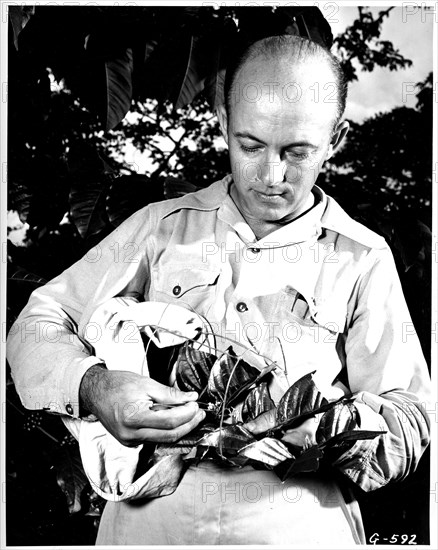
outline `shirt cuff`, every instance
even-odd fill
[[[82,379],[88,369],[97,364],[101,364],[102,360],[94,356],[74,359],[60,374],[59,379],[58,394],[61,398],[59,403],[55,402],[48,403],[44,406],[44,410],[54,414],[58,414],[65,415],[70,417],[79,418],[79,390]],[[95,420],[94,414],[84,419],[91,420]]]
[[[388,482],[371,463],[375,460],[374,456],[379,445],[379,436],[370,440],[357,440],[352,447],[338,457],[333,463],[338,469],[352,481],[366,491],[374,490],[383,486]],[[358,429],[362,430],[388,432],[388,426],[385,420],[378,412],[381,408],[381,404],[378,397],[366,392],[360,392],[356,397],[353,402],[359,415]]]

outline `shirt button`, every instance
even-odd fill
[[[181,287],[178,285],[176,285],[173,289],[172,291],[175,296],[177,296],[181,294]]]
[[[74,412],[72,405],[70,403],[66,405],[66,411],[67,413],[72,415]]]
[[[253,253],[254,254],[259,254],[261,250],[259,249],[261,248],[253,247],[248,249],[250,250],[249,251]]]
[[[237,311],[242,313],[247,311],[248,309],[247,305],[243,302],[239,302],[236,306]]]

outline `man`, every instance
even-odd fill
[[[174,493],[166,497],[107,503],[97,539],[98,544],[233,544],[344,545],[365,542],[358,506],[348,491],[348,482],[370,491],[413,472],[428,441],[428,422],[423,407],[429,396],[427,371],[417,338],[402,339],[403,323],[411,322],[389,249],[384,240],[352,220],[314,183],[324,162],[336,152],[349,127],[342,121],[346,92],[340,67],[328,51],[305,39],[287,36],[267,38],[252,45],[227,75],[226,104],[219,112],[219,121],[230,152],[232,175],[200,192],[146,207],[133,216],[100,244],[98,262],[82,260],[35,293],[16,323],[29,331],[39,324],[49,324],[57,338],[21,342],[19,329],[9,339],[9,358],[19,394],[27,408],[45,407],[72,418],[93,413],[113,436],[128,447],[146,442],[175,441],[192,431],[204,418],[193,393],[185,393],[129,371],[107,370],[84,339],[84,327],[98,306],[117,295],[181,305],[207,318],[224,350],[230,338],[254,346],[278,365],[270,390],[275,402],[298,378],[313,371],[319,390],[330,401],[351,393],[361,429],[385,432],[373,440],[359,441],[331,459],[332,473],[299,475],[280,484],[273,471],[226,467],[207,460],[189,468]],[[334,434],[343,431],[342,416],[317,415],[285,434],[284,441],[303,447],[314,443],[319,423],[328,421]],[[138,251],[135,263],[113,262],[111,243],[133,243]],[[256,434],[273,425],[273,414],[267,413],[246,424]],[[134,422],[119,415],[128,403],[139,404]],[[151,403],[183,403],[181,406],[153,412]],[[335,86],[337,100],[331,103],[329,91]]]

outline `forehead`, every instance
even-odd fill
[[[298,128],[312,132],[330,132],[337,113],[337,89],[334,75],[326,60],[312,59],[305,62],[275,61],[260,57],[246,63],[236,75],[230,95],[229,107],[231,126],[263,127],[266,131],[287,132]]]

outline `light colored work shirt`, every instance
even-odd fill
[[[225,350],[233,340],[252,347],[279,365],[275,372],[272,396],[276,402],[290,385],[305,374],[316,370],[315,381],[322,394],[331,401],[353,392],[360,417],[360,429],[387,431],[372,441],[359,441],[336,460],[335,467],[363,490],[374,490],[393,480],[401,480],[415,468],[429,440],[429,426],[425,409],[430,398],[427,368],[405,302],[390,249],[382,238],[350,218],[335,201],[315,186],[315,206],[304,215],[258,240],[235,206],[229,194],[231,175],[205,189],[181,198],[149,205],[133,215],[77,263],[43,287],[36,290],[11,330],[8,342],[8,356],[17,390],[25,406],[31,409],[45,408],[52,412],[74,417],[79,415],[79,387],[82,376],[90,366],[98,362],[84,330],[95,308],[115,296],[133,296],[142,300],[166,302],[192,308],[209,320],[218,338],[218,346]]]

